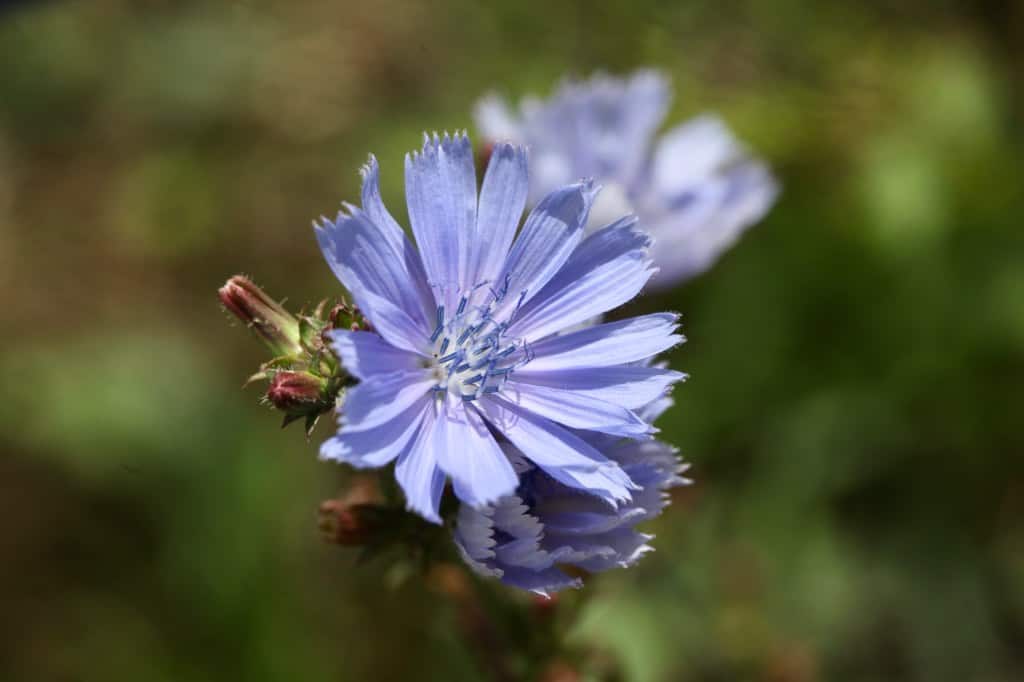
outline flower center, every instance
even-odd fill
[[[510,338],[506,333],[512,319],[525,297],[525,291],[520,294],[511,312],[507,312],[508,292],[508,278],[502,289],[496,289],[485,283],[458,297],[458,303],[454,310],[447,310],[443,304],[436,308],[436,325],[431,337],[434,375],[438,381],[433,390],[441,396],[448,396],[468,402],[485,395],[498,392],[515,369],[528,362],[531,356],[526,340]],[[474,294],[486,292],[484,304],[473,304]]]

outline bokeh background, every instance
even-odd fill
[[[0,605],[0,678],[14,681],[475,680],[481,675],[456,633],[451,606],[419,580],[386,580],[316,534],[315,506],[337,492],[346,474],[314,457],[324,424],[307,445],[297,427],[284,431],[243,380],[263,358],[262,349],[218,307],[215,290],[231,273],[244,272],[297,307],[341,292],[317,251],[309,221],[358,196],[358,167],[372,150],[382,163],[386,197],[400,208],[402,153],[419,145],[422,130],[472,128],[471,106],[484,91],[546,94],[563,74],[657,66],[670,72],[677,92],[669,123],[715,110],[775,168],[785,188],[776,209],[710,272],[666,297],[643,297],[632,310],[679,309],[690,340],[670,360],[693,376],[660,426],[692,463],[696,481],[654,525],[658,550],[635,569],[596,578],[573,639],[596,643],[629,680],[998,682],[1024,679],[1024,153],[1024,9],[1014,2],[754,0],[675,2],[232,2],[93,1],[0,4]]]

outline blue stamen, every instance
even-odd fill
[[[434,330],[430,339],[432,343],[435,342],[442,332],[444,325],[444,306],[442,305],[437,307],[437,324],[435,330]]]
[[[510,355],[516,351],[518,347],[514,345],[508,347],[499,353],[494,356],[495,359],[501,359],[506,357]]]
[[[523,290],[521,293],[519,298],[513,311],[512,316],[514,316],[520,309],[525,299],[527,294],[527,290]]]
[[[450,340],[447,336],[442,342],[439,352],[442,356],[446,351],[450,344]]]
[[[466,306],[468,302],[468,298],[464,296],[460,301],[455,315],[461,315],[465,310]]]
[[[462,352],[460,350],[456,350],[443,357],[437,361],[442,364],[450,361],[460,357]]]

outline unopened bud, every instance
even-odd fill
[[[289,414],[305,415],[312,410],[317,409],[328,399],[327,390],[327,382],[323,379],[307,372],[279,371],[274,374],[266,394],[267,400],[278,409]]]
[[[242,276],[234,276],[228,280],[224,286],[219,289],[219,297],[224,307],[254,331],[266,344],[276,356],[293,356],[302,352],[298,320],[247,278]]]
[[[328,500],[321,504],[319,512],[319,526],[325,541],[344,546],[361,546],[369,544],[375,539],[375,535],[384,527],[386,512],[383,508],[373,504],[349,504],[341,500]]]

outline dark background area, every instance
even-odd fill
[[[1024,259],[1022,156],[1024,9],[1011,2],[818,2],[810,0],[667,2],[148,2],[25,2],[0,6],[0,444],[0,678],[10,680],[473,680],[479,676],[454,627],[451,605],[421,582],[356,566],[352,554],[319,541],[315,507],[344,483],[345,471],[316,461],[316,445],[332,428],[321,424],[310,444],[257,403],[259,388],[239,388],[264,355],[218,307],[215,289],[230,275],[242,271],[296,308],[342,292],[319,255],[309,221],[358,196],[358,167],[372,150],[379,158],[389,205],[402,214],[402,153],[419,146],[422,130],[470,128],[474,100],[487,91],[547,94],[562,75],[655,66],[670,73],[677,92],[669,123],[715,110],[776,169],[784,190],[776,209],[710,272],[667,296],[643,296],[631,311],[679,310],[690,342],[672,354],[672,365],[693,375],[660,425],[691,463],[696,481],[655,524],[657,551],[635,568],[592,579],[574,641],[596,641],[632,680],[1007,682],[1024,678]]]

